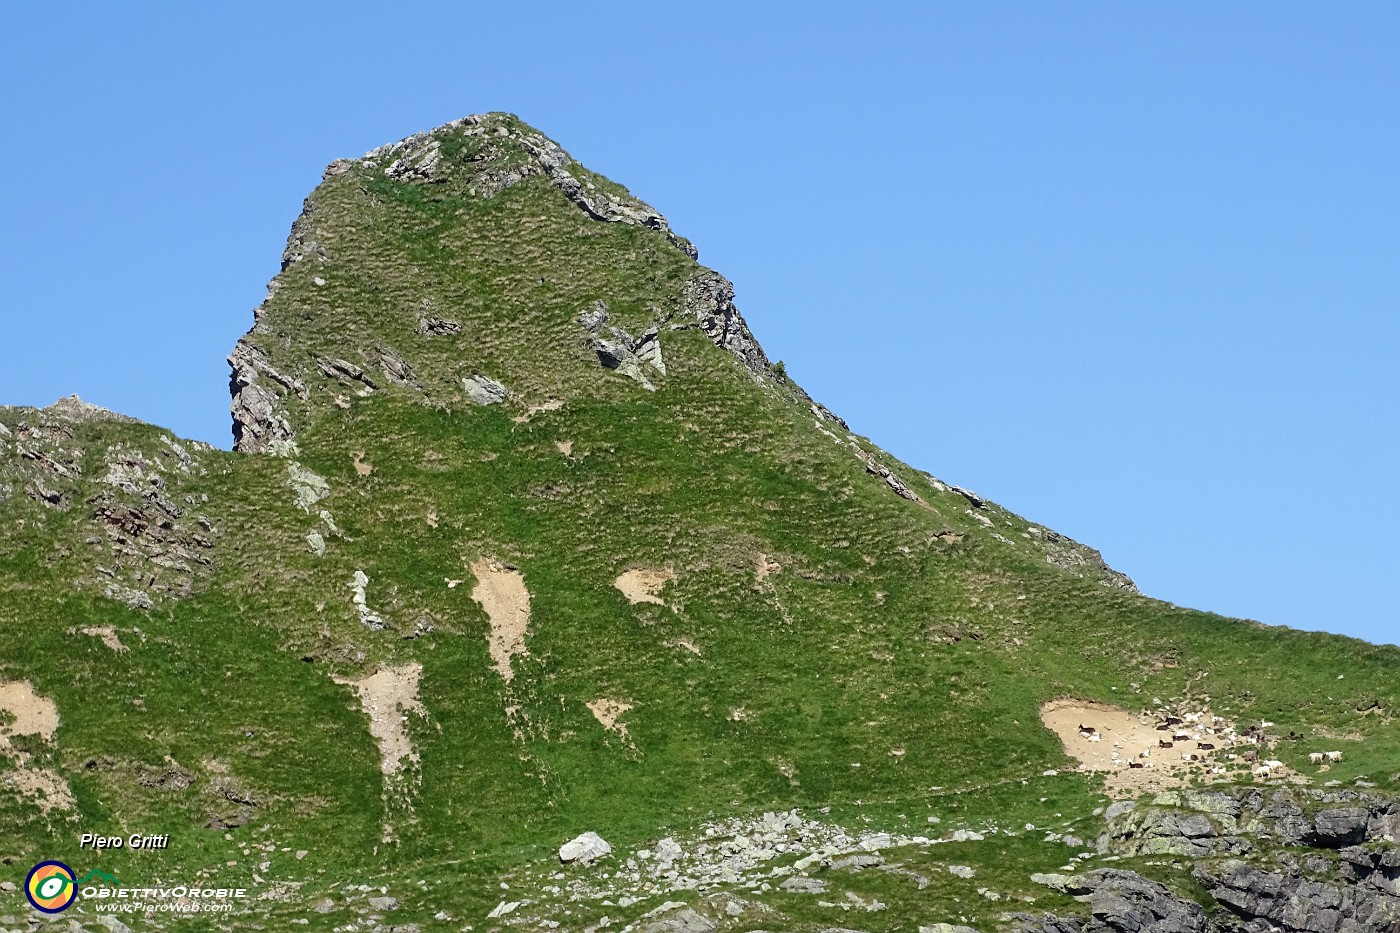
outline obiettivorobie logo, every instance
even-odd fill
[[[26,879],[25,892],[28,901],[35,909],[48,914],[58,914],[70,907],[80,896],[99,912],[149,913],[158,912],[184,913],[227,912],[234,909],[235,902],[246,900],[249,895],[245,888],[208,888],[186,885],[175,885],[168,887],[124,887],[121,881],[109,873],[94,869],[79,879],[67,864],[51,860],[36,864]]]
[[[77,882],[75,874],[69,866],[59,861],[45,861],[34,866],[26,879],[25,888],[26,898],[35,909],[44,913],[57,914],[71,906],[77,898]]]

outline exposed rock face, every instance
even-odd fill
[[[420,322],[417,333],[430,336],[447,336],[459,334],[462,328],[459,322],[447,319],[435,317],[425,317]]]
[[[717,925],[711,920],[692,908],[683,907],[665,917],[645,925],[642,929],[644,933],[712,933],[718,929]]]
[[[283,408],[281,394],[268,383],[307,399],[307,390],[300,379],[284,376],[269,364],[263,351],[249,340],[250,335],[244,335],[228,358],[231,369],[230,388],[232,399],[230,409],[233,421],[234,449],[251,453],[271,451],[278,442],[291,443],[296,435]]]
[[[1359,933],[1400,929],[1400,847],[1395,846],[1395,821],[1400,812],[1400,801],[1355,791],[1278,788],[1236,788],[1226,792],[1179,791],[1160,794],[1148,805],[1121,805],[1099,842],[1099,850],[1131,854],[1176,854],[1196,859],[1194,875],[1214,899],[1241,919],[1242,930],[1296,933]]]
[[[734,304],[734,287],[728,280],[712,270],[702,269],[686,283],[682,300],[686,314],[693,317],[704,332],[717,345],[733,354],[756,376],[767,376],[772,366]]]
[[[1137,593],[1136,585],[1131,578],[1109,566],[1099,551],[1048,529],[1041,529],[1046,552],[1046,561],[1052,565],[1070,571],[1088,570],[1095,573],[1109,586]]]
[[[473,404],[481,406],[486,406],[500,403],[510,396],[510,392],[502,383],[482,375],[478,375],[463,379],[463,389],[469,401]]]
[[[52,554],[50,560],[69,560],[75,586],[140,609],[150,609],[162,598],[186,597],[201,588],[212,575],[217,534],[214,525],[201,509],[206,499],[193,495],[185,486],[207,472],[205,461],[212,448],[197,442],[176,440],[170,433],[153,429],[143,438],[93,448],[86,422],[105,421],[140,424],[133,419],[117,415],[72,396],[42,410],[18,409],[24,417],[0,433],[0,504],[9,499],[29,500],[40,508],[28,518],[0,530],[0,553],[11,539],[19,545],[39,527],[48,523],[49,515],[76,512],[81,516],[74,532],[82,546]]]
[[[649,391],[655,391],[655,386],[648,378],[645,370],[650,369],[653,375],[665,376],[666,371],[661,349],[658,325],[649,326],[639,337],[634,337],[622,328],[609,325],[610,315],[607,305],[600,300],[579,315],[578,321],[592,337],[591,344],[602,365],[632,379]]]
[[[1272,870],[1257,867],[1240,860],[1229,860],[1218,865],[1203,862],[1195,869],[1196,878],[1207,886],[1211,896],[1247,922],[1246,930],[1282,930],[1291,933],[1375,933],[1400,929],[1400,897],[1396,897],[1396,886],[1400,873],[1400,849],[1374,853],[1358,847],[1342,851],[1341,871],[1333,883],[1309,876],[1307,869],[1283,867]]]
[[[1069,919],[1046,915],[1038,917],[1019,915],[1014,916],[1018,933],[1205,933],[1209,930],[1204,907],[1176,894],[1164,886],[1131,871],[1103,869],[1066,879],[1065,890],[1090,906],[1090,916],[1087,920]]]

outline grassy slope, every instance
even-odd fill
[[[215,578],[200,594],[141,613],[72,586],[87,529],[82,506],[50,515],[15,490],[0,509],[45,518],[9,540],[0,562],[0,671],[55,699],[63,719],[55,746],[34,749],[62,769],[79,800],[79,815],[47,818],[0,784],[0,852],[19,874],[41,856],[93,862],[75,849],[77,831],[174,833],[169,852],[104,855],[103,867],[144,879],[216,867],[218,879],[262,877],[308,881],[301,903],[337,884],[384,877],[405,898],[408,878],[446,882],[411,903],[414,916],[445,908],[479,917],[497,901],[496,874],[592,827],[620,846],[636,846],[718,814],[832,805],[833,818],[918,826],[926,815],[1037,821],[1085,815],[1099,798],[1082,777],[1039,778],[1041,770],[1066,765],[1057,740],[1036,721],[1038,703],[1064,693],[1137,706],[1202,690],[1231,716],[1356,737],[1327,741],[1348,755],[1329,777],[1386,779],[1400,761],[1396,729],[1357,708],[1395,709],[1400,651],[1190,612],[1053,569],[1022,536],[1026,522],[994,510],[1002,542],[965,515],[966,500],[923,483],[917,471],[885,458],[929,503],[900,500],[844,448],[818,432],[804,406],[782,389],[760,385],[698,331],[662,332],[669,375],[654,395],[598,366],[573,316],[599,298],[634,332],[674,303],[695,264],[655,232],[589,220],[539,177],[483,201],[447,185],[414,187],[361,167],[319,188],[313,219],[330,261],[291,265],[263,319],[273,363],[305,373],[313,397],[298,415],[300,460],[330,480],[329,508],[342,532],[317,559],[302,537],[316,522],[293,506],[280,459],[208,452],[209,474],[190,481],[221,532]],[[379,757],[349,690],[330,680],[410,658],[422,662],[425,717],[410,722],[421,756],[411,814],[395,846],[381,846]],[[529,650],[509,687],[492,671],[467,564],[484,553],[518,564],[533,595]],[[356,360],[373,344],[389,345],[413,364],[431,403],[399,389],[330,405],[339,389],[314,374],[315,355]],[[460,377],[478,371],[502,380],[528,403],[563,397],[567,405],[516,424],[519,404],[477,409],[454,400]],[[89,487],[114,441],[154,448],[161,431],[146,426],[96,422],[82,426]],[[610,581],[637,565],[676,570],[660,605],[629,605]],[[357,568],[370,575],[369,601],[395,628],[371,633],[356,621],[346,585]],[[634,703],[624,718],[634,749],[600,727],[583,704],[602,695]],[[227,781],[256,806],[252,821],[227,833],[200,827],[230,809]],[[414,335],[424,300],[465,327],[453,338]],[[143,787],[139,776],[172,761],[195,779],[186,791]],[[118,656],[72,628],[114,624],[131,650]],[[1012,843],[987,866],[1045,869]],[[898,906],[864,925],[891,930],[923,908]],[[756,583],[753,561],[762,552],[783,570]],[[1308,748],[1283,746],[1277,754],[1294,765]],[[245,851],[251,841],[276,843],[266,856]],[[518,740],[504,709],[520,707]],[[11,427],[32,413],[0,413]],[[405,639],[421,619],[432,631]]]

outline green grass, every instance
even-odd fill
[[[929,814],[971,825],[1069,824],[1092,836],[1102,798],[1094,780],[1040,772],[1069,764],[1036,715],[1042,701],[1069,694],[1135,707],[1206,692],[1217,711],[1241,722],[1265,718],[1310,736],[1275,753],[1307,774],[1306,753],[1322,743],[1347,755],[1328,778],[1384,780],[1400,768],[1400,739],[1392,725],[1400,650],[1247,623],[1174,607],[1050,567],[1023,519],[992,507],[993,530],[968,517],[963,497],[934,489],[918,470],[879,454],[926,502],[901,500],[846,447],[821,434],[782,379],[760,384],[696,330],[662,331],[668,373],[652,394],[599,366],[574,316],[599,298],[632,333],[675,306],[695,264],[656,232],[590,221],[540,176],[484,200],[467,195],[467,174],[419,188],[364,165],[321,185],[308,233],[330,256],[290,266],[259,327],[273,365],[306,381],[310,399],[289,401],[303,464],[327,478],[333,493],[307,514],[294,507],[283,460],[201,451],[204,473],[171,479],[171,491],[213,522],[216,560],[189,597],[134,611],[73,582],[97,577],[91,502],[114,444],[160,456],[160,430],[141,425],[86,421],[61,445],[80,450],[84,468],[61,512],[26,495],[36,467],[7,447],[0,456],[0,643],[0,679],[30,679],[63,716],[54,746],[31,749],[67,777],[79,811],[47,818],[0,785],[0,836],[13,873],[44,857],[90,867],[77,833],[171,832],[168,852],[104,854],[100,866],[126,879],[209,871],[220,881],[293,880],[306,884],[278,916],[285,919],[347,884],[385,884],[408,905],[394,919],[427,921],[438,908],[477,921],[499,900],[501,874],[544,859],[577,831],[598,829],[623,852],[726,815],[831,807],[830,820],[915,831]],[[840,885],[891,906],[854,924],[875,931],[967,916],[979,924],[1009,907],[976,894],[979,886],[1023,895],[1027,876],[1066,857],[1031,833],[955,850],[979,874],[917,890],[907,878],[866,870]],[[408,813],[397,805],[398,842],[382,844],[379,756],[351,690],[332,680],[411,660],[422,664],[423,719],[409,717],[418,756]],[[528,649],[508,687],[489,666],[486,616],[471,599],[471,561],[486,554],[518,564],[533,597]],[[662,606],[628,604],[611,581],[633,566],[674,569]],[[318,373],[318,356],[362,364],[382,389],[365,399]],[[460,379],[477,371],[503,381],[517,398],[483,410],[461,400]],[[600,727],[583,704],[602,695],[628,700],[629,746]],[[364,349],[389,347],[410,363],[423,391],[390,386]],[[853,922],[792,894],[771,900],[800,928]],[[359,625],[347,587],[356,569],[369,575],[368,602],[391,626],[376,633]],[[183,791],[145,787],[140,776],[170,766],[190,777]],[[415,334],[425,312],[463,323],[455,338]],[[955,848],[906,855],[909,868],[936,873]],[[447,135],[443,153],[459,161],[481,152],[481,140]],[[128,654],[72,630],[115,625]],[[551,397],[567,403],[519,424],[511,417]],[[1034,909],[1072,910],[1064,898],[1036,888]],[[760,552],[783,568],[759,584],[752,563]],[[249,822],[224,832],[204,824],[243,809]],[[313,556],[304,535],[315,527],[326,533],[326,556]],[[312,930],[345,922],[345,911],[313,919]],[[8,427],[42,416],[3,409]],[[331,512],[338,535],[313,513]]]

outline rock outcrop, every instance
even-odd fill
[[[1235,788],[1228,791],[1180,791],[1161,794],[1141,805],[1119,805],[1097,847],[1104,853],[1178,855],[1194,859],[1193,877],[1250,933],[1357,933],[1400,929],[1400,846],[1396,845],[1400,819],[1400,800],[1362,791],[1281,787]]]
[[[771,364],[749,329],[734,303],[734,288],[731,282],[713,270],[701,269],[684,285],[683,306],[688,317],[693,317],[700,328],[715,344],[737,357],[750,372],[759,377],[770,375]]]
[[[1089,904],[1089,919],[1069,919],[1046,915],[1039,917],[1020,915],[1014,917],[1018,933],[1207,933],[1209,928],[1204,907],[1179,895],[1160,883],[1147,879],[1132,871],[1102,869],[1065,879],[1064,891]]]

